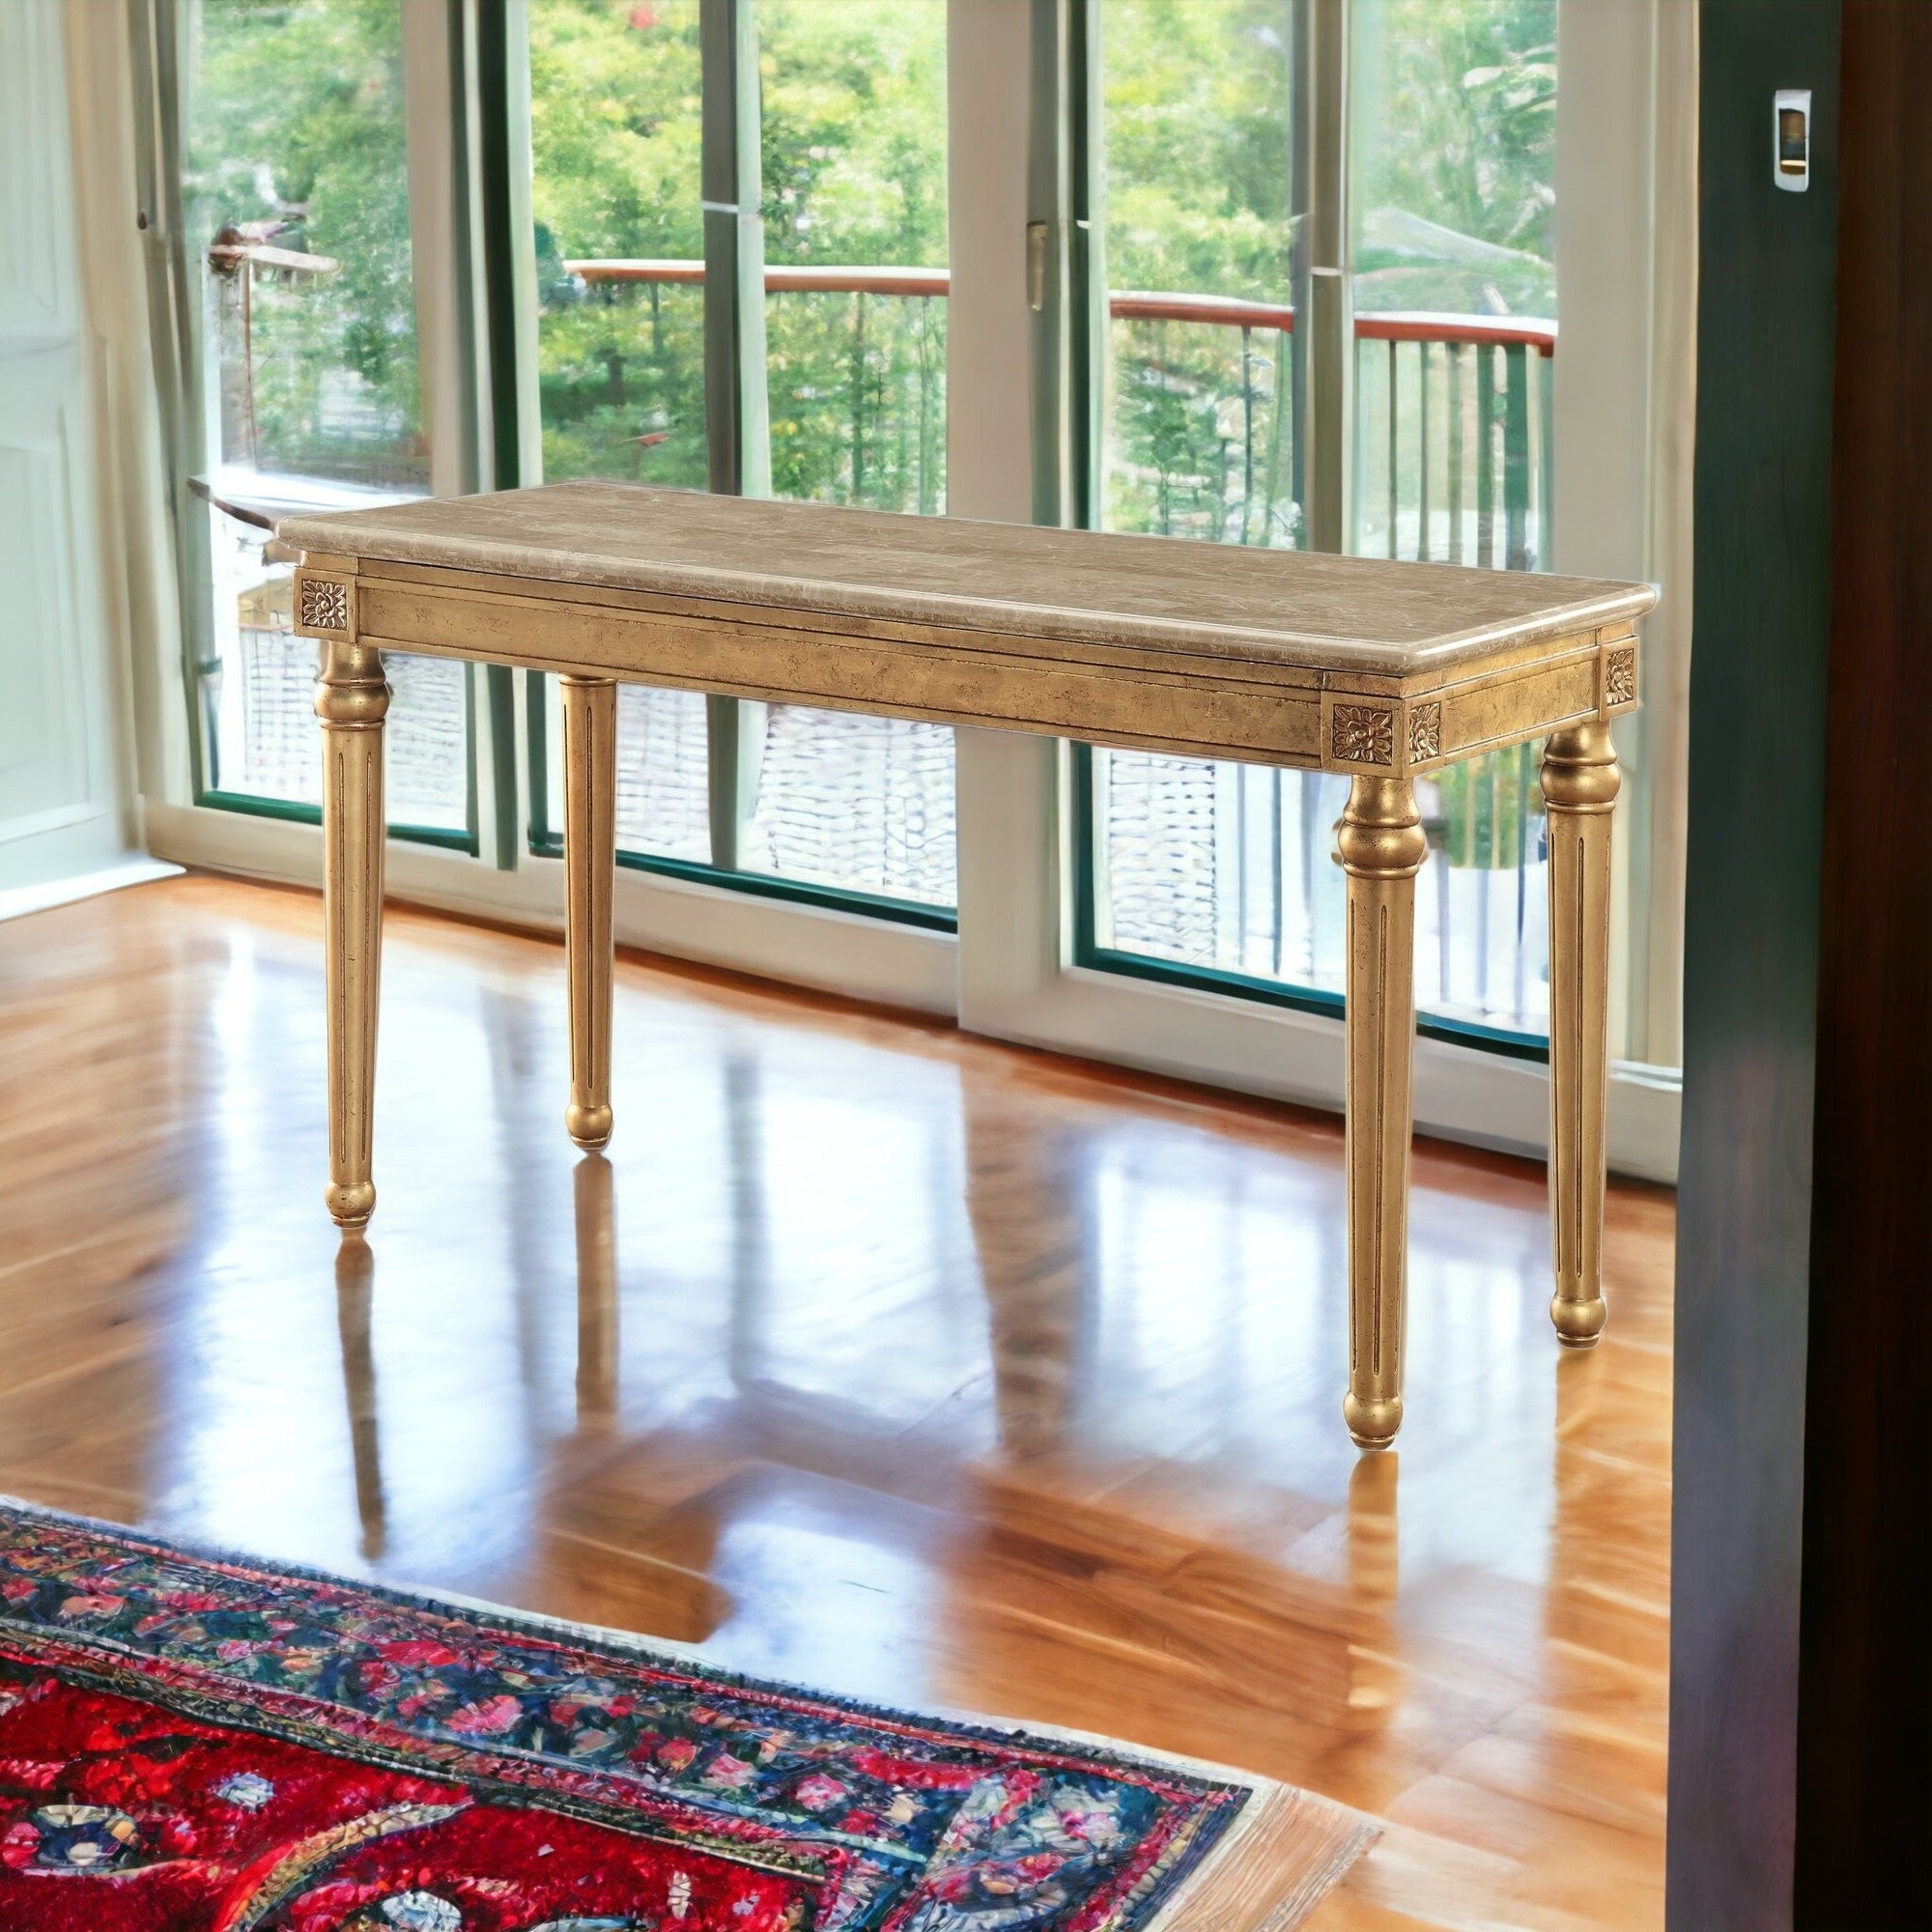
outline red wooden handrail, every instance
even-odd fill
[[[1353,328],[1358,339],[1525,347],[1551,357],[1556,344],[1556,323],[1537,318],[1493,317],[1415,311],[1357,313]],[[1293,305],[1214,295],[1155,291],[1113,291],[1109,298],[1110,314],[1116,319],[1164,321],[1290,331],[1295,326]],[[909,298],[945,298],[951,287],[946,269],[832,265],[766,265],[764,279],[767,292],[862,293]],[[704,280],[704,263],[693,259],[567,259],[564,269],[587,282],[649,282],[697,285]]]
[[[217,270],[232,270],[245,265],[258,269],[303,273],[318,277],[334,273],[340,266],[336,259],[264,243],[243,242],[226,242],[217,241],[208,246],[208,259]]]
[[[1113,291],[1109,298],[1110,314],[1116,319],[1170,321],[1293,331],[1294,317],[1293,305],[1219,296],[1152,291]]]
[[[1544,356],[1554,356],[1558,327],[1554,321],[1513,317],[1486,317],[1421,311],[1358,313],[1353,321],[1356,337],[1364,339],[1467,344],[1489,344],[1533,348]]]

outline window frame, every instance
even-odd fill
[[[134,17],[138,71],[147,84],[141,103],[151,149],[168,159],[156,175],[165,261],[158,267],[182,352],[165,443],[173,499],[189,775],[187,802],[197,809],[319,827],[321,805],[233,789],[209,781],[215,764],[209,719],[199,692],[204,668],[213,666],[214,594],[209,519],[253,508],[242,492],[218,501],[213,488],[218,464],[212,461],[203,266],[189,255],[182,185],[187,77],[194,65],[188,43],[198,10],[172,0],[148,0],[152,11]],[[469,673],[463,678],[465,803],[463,827],[426,825],[392,816],[387,822],[388,837],[407,843],[476,856],[482,850],[476,679]],[[413,130],[411,6],[396,0],[410,190],[412,266],[417,248],[419,138]],[[420,382],[434,485],[434,441],[428,417],[429,359],[435,352],[422,331],[419,276],[414,291]]]
[[[1343,1031],[1334,1001],[1205,976],[1118,971],[1081,944],[1074,749],[1058,740],[961,726],[953,731],[959,882],[955,916],[649,855],[624,854],[613,893],[618,943],[952,1019],[969,1031],[1205,1084],[1336,1110],[1343,1094]],[[1064,302],[1030,300],[1028,222],[1049,223],[1048,283],[1058,280],[1080,232],[1065,200],[1065,152],[1052,128],[1038,141],[1040,88],[1062,85],[1072,13],[1093,0],[1032,0],[1006,7],[948,0],[948,123],[975,130],[972,143],[949,143],[948,513],[1027,523],[1064,487],[1065,429],[1026,372],[1051,356],[1065,385],[1074,365]],[[515,199],[499,190],[493,220],[482,186],[477,17],[502,18],[502,162],[514,186],[520,135],[514,112],[523,1],[402,0],[411,120],[410,170],[419,352],[436,495],[495,483],[507,425],[528,425],[531,397],[501,382],[504,341],[534,326],[534,288],[493,318],[482,292],[491,232],[514,236]],[[466,852],[391,838],[388,889],[398,898],[554,931],[562,925],[562,867],[549,863],[544,721],[531,675],[471,667],[478,849]],[[1532,1154],[1547,1145],[1548,1075],[1542,1064],[1424,1022],[1415,1049],[1418,1129]],[[205,805],[191,793],[147,800],[150,844],[158,856],[308,883],[322,875],[317,825]],[[1674,1179],[1678,1093],[1671,1071],[1618,1063],[1611,1078],[1610,1162],[1624,1173]],[[1645,126],[1655,80],[1647,8],[1597,11],[1596,37],[1625,35],[1632,57],[1597,82],[1589,125]],[[1568,308],[1597,294],[1617,303],[1605,329],[1640,311],[1648,336],[1649,268],[1627,244],[1564,274]],[[1559,366],[1558,415],[1592,380],[1575,356],[1567,391]],[[1633,234],[1650,219],[1643,170],[1632,170]],[[1558,521],[1581,514],[1572,468]]]
[[[762,220],[761,114],[755,0],[701,0],[701,183],[705,256],[704,298],[705,405],[709,487],[714,494],[770,497],[771,483]],[[780,903],[850,913],[934,932],[956,932],[956,907],[753,870],[736,862],[752,813],[750,794],[742,780],[748,738],[765,708],[753,699],[706,696],[708,835],[712,857],[707,863],[618,843],[619,867]],[[535,403],[537,387],[534,235],[526,208],[519,224],[498,241],[497,260],[513,265],[519,291],[527,286],[527,319],[516,345],[517,419],[525,435],[515,461],[520,478],[540,478],[542,443]],[[526,675],[527,852],[539,860],[561,858],[561,833],[549,822],[550,711],[554,700],[554,675],[532,670]],[[526,113],[522,149],[509,162],[518,181],[527,182],[532,168]],[[517,0],[513,29],[527,35],[527,8]],[[529,99],[526,58],[522,99]]]
[[[989,732],[961,732],[958,785],[961,850],[960,1025],[974,1031],[1287,1100],[1339,1108],[1343,1090],[1343,1031],[1339,998],[1133,957],[1128,967],[1095,958],[1083,869],[1092,860],[1082,841],[1081,747]],[[1024,264],[1010,264],[1007,305],[1029,309],[1035,359],[1064,370],[1071,304],[1091,319],[1061,237],[1089,212],[1070,205],[1069,164],[1058,132],[1072,115],[1063,104],[1071,86],[1092,87],[1093,42],[1075,33],[1072,17],[1096,0],[1031,0],[1034,179],[977,160],[983,192],[1008,200],[1011,226],[1048,223],[1045,288],[1029,291]],[[1414,1113],[1418,1130],[1512,1151],[1541,1153],[1548,1148],[1548,1049],[1515,1034],[1497,1041],[1465,1023],[1430,1020],[1417,1025]],[[1608,1157],[1618,1171],[1674,1180],[1680,1080],[1674,1069],[1618,1062],[1612,1064]],[[1627,43],[1633,55],[1595,85],[1616,97],[1597,103],[1598,115],[1648,126],[1655,22],[1634,7],[1596,22],[1597,33]],[[1579,302],[1602,297],[1627,321],[1633,301],[1625,277],[1648,294],[1649,265],[1613,250],[1594,261],[1574,245],[1566,262]],[[1069,429],[1036,426],[1029,492],[1035,503],[1078,507],[1072,489],[1043,486],[1037,469],[1068,450]],[[948,457],[953,475],[998,470],[998,451],[962,451],[977,423],[962,414]],[[962,32],[1000,37],[999,13],[954,3],[954,48]],[[963,278],[955,272],[950,346],[976,321],[993,338],[999,318],[962,307]],[[1625,191],[1646,223],[1648,184],[1635,169]],[[1594,371],[1576,369],[1556,407],[1588,392]],[[995,68],[1020,58],[1020,31],[1009,21]],[[1331,428],[1326,460],[1346,469],[1350,439]],[[1003,494],[988,484],[986,502],[1018,500],[1019,479],[1009,476]],[[982,99],[963,111],[983,122],[994,104]],[[1002,514],[977,503],[956,505],[961,515]],[[1041,152],[1059,159],[1042,181]]]
[[[1293,119],[1289,145],[1301,230],[1291,262],[1294,312],[1292,472],[1304,479],[1309,549],[1359,554],[1359,482],[1364,422],[1356,408],[1356,377],[1363,338],[1356,333],[1352,290],[1353,193],[1361,155],[1352,122],[1352,76],[1365,22],[1350,4],[1321,6],[1302,0],[1293,9],[1289,57]],[[1345,1004],[1340,990],[1099,944],[1103,869],[1099,854],[1094,747],[1075,743],[1070,747],[1072,962],[1077,966],[1340,1018]],[[1067,10],[1068,61],[1059,98],[1036,100],[1036,116],[1060,118],[1068,129],[1069,184],[1076,225],[1106,226],[1094,184],[1105,179],[1101,0],[1070,0]],[[1097,376],[1069,394],[1074,416],[1066,430],[1075,474],[1064,497],[1066,521],[1097,527],[1109,428],[1104,383]],[[1419,1010],[1418,1036],[1474,1045],[1507,1057],[1548,1064],[1548,1033],[1495,1024],[1460,1014]],[[1075,314],[1067,332],[1103,346],[1109,342],[1108,289],[1085,274],[1076,259],[1065,288]],[[1547,568],[1551,430],[1549,370],[1521,348],[1510,352],[1538,391],[1543,503],[1538,544]],[[1087,260],[1099,261],[1104,243],[1090,249]]]
[[[954,908],[877,895],[854,889],[828,887],[785,877],[664,855],[618,844],[616,858],[618,867],[777,902],[856,914],[933,932],[955,934],[958,920]],[[527,846],[532,857],[560,860],[563,853],[562,830],[550,824],[549,673],[527,672],[529,802]]]
[[[1098,904],[1097,827],[1094,806],[1094,747],[1076,742],[1068,745],[1072,930],[1068,959],[1076,967],[1241,999],[1341,1020],[1346,1006],[1343,993],[1301,982],[1273,980],[1231,969],[1195,965],[1102,945],[1097,941]],[[1548,1037],[1418,1010],[1415,1027],[1419,1037],[1474,1045],[1501,1056],[1548,1065]]]

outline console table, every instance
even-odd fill
[[[1412,1066],[1414,880],[1427,856],[1412,780],[1473,753],[1543,736],[1542,783],[1549,820],[1552,1319],[1561,1343],[1590,1347],[1606,1320],[1602,1282],[1611,817],[1620,782],[1609,723],[1637,702],[1637,622],[1655,594],[1634,584],[728,498],[625,485],[573,484],[281,520],[276,535],[298,553],[296,632],[322,644],[317,701],[323,737],[331,1215],[351,1229],[373,1211],[371,1137],[384,863],[384,648],[556,671],[562,687],[572,1140],[590,1151],[609,1141],[616,682],[623,680],[1350,776],[1336,853],[1347,875],[1346,1142],[1350,1355],[1344,1415],[1357,1444],[1386,1446],[1401,1425]]]

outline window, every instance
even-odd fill
[[[531,119],[544,476],[603,476],[702,489],[712,480],[708,434],[721,415],[762,442],[744,467],[779,495],[927,514],[944,511],[946,289],[945,6],[936,0],[771,0],[756,10],[764,309],[763,397],[705,395],[706,272],[702,153],[706,79],[698,0],[531,0]],[[714,868],[808,895],[945,920],[955,896],[952,735],[945,727],[626,687],[619,696],[619,844],[634,860]],[[561,814],[557,707],[546,705],[548,817],[538,829],[540,848]]]
[[[609,477],[702,490],[707,482],[701,161],[702,84],[698,0],[664,0],[639,8],[611,0],[533,0],[528,14],[542,479]],[[618,699],[618,838],[625,850],[696,863],[710,862],[705,700],[701,695],[625,685]],[[548,702],[547,826],[561,825],[560,708]]]
[[[765,0],[760,8],[768,406],[773,494],[926,515],[945,511],[945,371],[947,295],[945,7],[941,0]],[[758,722],[758,780],[742,859],[747,867],[834,887],[951,908],[956,896],[952,732],[941,725],[775,705]]]
[[[395,0],[294,0],[270,9],[240,0],[204,0],[198,11],[184,131],[186,242],[201,293],[200,340],[204,420],[191,486],[205,508],[208,600],[195,668],[201,792],[216,801],[317,816],[321,753],[312,709],[314,647],[292,638],[290,570],[267,554],[271,518],[291,508],[352,508],[427,490],[412,294],[398,5]],[[452,662],[392,658],[388,809],[397,830],[460,846],[473,843],[468,670]]]
[[[313,820],[320,762],[309,647],[290,638],[288,574],[266,540],[280,511],[515,480],[592,477],[772,494],[918,514],[1047,515],[1195,543],[1340,549],[1496,569],[1549,566],[1556,395],[1581,444],[1617,441],[1604,483],[1562,476],[1566,568],[1681,578],[1646,547],[1684,484],[1657,425],[1681,423],[1690,327],[1664,300],[1690,253],[1661,211],[1687,204],[1665,146],[1689,121],[1650,12],[1510,0],[1067,0],[1035,10],[958,0],[528,0],[504,8],[355,0],[207,0],[141,18],[179,21],[185,58],[156,57],[153,156],[183,156],[156,327],[178,327],[178,287],[195,296],[191,396],[162,395],[180,473],[198,490],[184,528],[198,803]],[[1329,1093],[1342,985],[1343,883],[1329,857],[1344,787],[1327,776],[1193,761],[631,686],[620,689],[617,927],[623,939],[941,1013],[988,1033],[1308,1098]],[[1502,1052],[1425,1087],[1424,1125],[1527,1145],[1544,1103],[1535,1068],[1548,1006],[1542,819],[1533,749],[1474,761],[1418,786],[1433,849],[1417,901],[1423,1028]],[[526,918],[554,910],[562,809],[557,708],[546,677],[393,657],[387,754],[392,829],[435,846],[401,858],[411,895]],[[1671,1058],[1672,914],[1681,818],[1653,785],[1684,647],[1680,613],[1642,719],[1628,726],[1619,903],[1631,908],[1618,1043]],[[1556,360],[1555,33],[1560,14],[1574,56],[1566,218],[1617,233],[1565,245],[1573,331]],[[1579,129],[1655,126],[1609,181]],[[173,855],[233,860],[234,825],[190,813],[209,849]],[[1577,385],[1635,403],[1622,425],[1581,406]],[[292,834],[254,825],[247,864],[291,841]]]
[[[1099,14],[1105,161],[1105,253],[1110,286],[1102,524],[1107,528],[1293,549],[1303,538],[1293,425],[1291,64],[1283,8],[1248,0],[1107,0]]]
[[[1351,546],[1361,554],[1535,569],[1546,551],[1555,296],[1552,258],[1555,0],[1357,0],[1350,72],[1354,432]],[[1308,214],[1299,159],[1313,131],[1293,122],[1325,77],[1290,40],[1291,11],[1256,0],[1099,0],[1111,365],[1104,413],[1103,517],[1107,526],[1233,543],[1296,545],[1309,541],[1308,455],[1294,414],[1316,348],[1295,336],[1296,254]],[[1338,1003],[1343,981],[1344,884],[1327,856],[1346,779],[1098,750],[1082,755],[1083,951],[1092,963]],[[1534,1037],[1547,1026],[1547,917],[1534,747],[1473,760],[1417,787],[1433,850],[1418,898],[1417,1003],[1434,1018]]]

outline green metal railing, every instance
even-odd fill
[[[1317,775],[1179,766],[1164,774],[1153,818],[1130,754],[1080,753],[1075,785],[1094,839],[1075,952],[1086,963],[1330,1010],[1339,998],[1338,921],[1325,857],[1336,782]],[[1354,550],[1362,554],[1488,568],[1540,568],[1548,553],[1553,326],[1529,319],[1386,312],[1355,316]],[[1113,296],[1113,388],[1108,414],[1107,525],[1232,543],[1295,545],[1305,541],[1304,507],[1288,497],[1293,431],[1286,348],[1295,321],[1288,305],[1156,293]],[[1423,960],[1419,990],[1446,1025],[1534,1053],[1543,1030],[1542,826],[1534,747],[1469,759],[1421,787],[1434,856],[1423,909],[1435,957]]]

